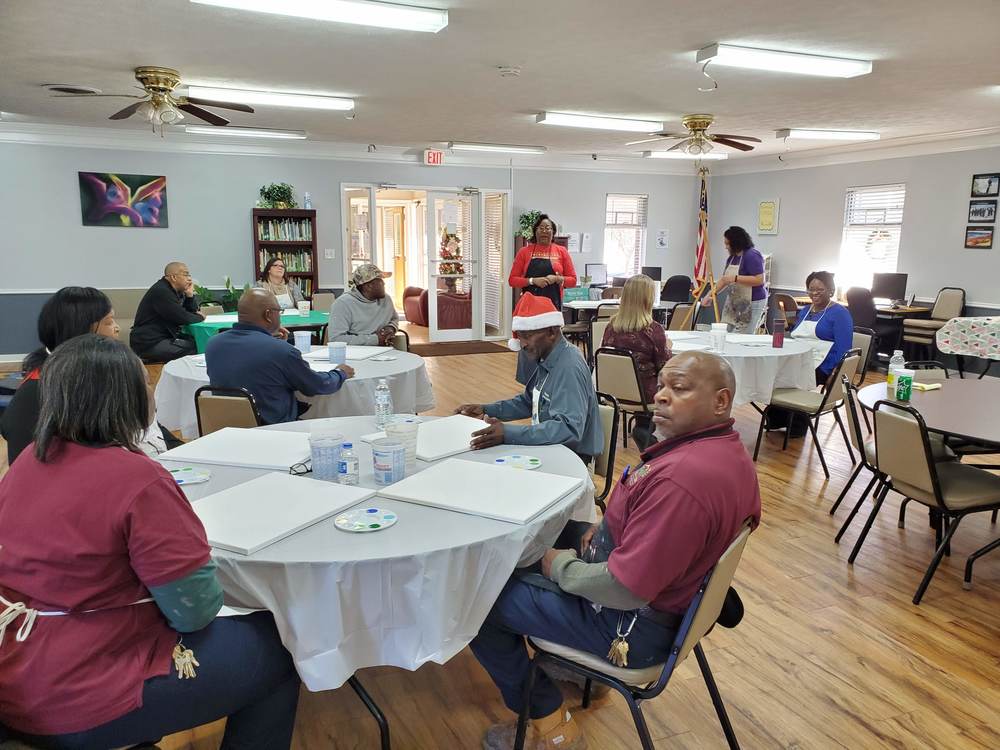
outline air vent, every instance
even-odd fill
[[[43,84],[43,88],[54,93],[82,95],[93,94],[98,94],[103,93],[101,89],[95,87],[73,84]]]

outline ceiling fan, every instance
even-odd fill
[[[667,151],[681,150],[689,154],[696,155],[710,152],[713,148],[713,142],[743,151],[753,150],[754,146],[739,141],[747,141],[761,143],[761,139],[750,136],[719,134],[710,134],[705,131],[714,123],[714,116],[710,114],[689,114],[682,117],[682,123],[688,132],[684,133],[676,133],[664,132],[653,134],[655,137],[627,143],[629,146],[666,140],[683,139]]]
[[[184,118],[183,111],[215,126],[227,126],[230,121],[224,117],[203,108],[203,106],[253,113],[253,108],[248,105],[174,95],[174,91],[181,81],[180,73],[174,69],[156,66],[142,66],[134,70],[135,77],[144,93],[143,95],[123,94],[105,94],[101,93],[60,95],[54,98],[85,97],[108,97],[131,98],[139,100],[109,116],[109,120],[124,120],[136,114],[142,115],[153,127],[166,125],[175,124]]]

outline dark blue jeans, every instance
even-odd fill
[[[581,598],[540,588],[515,578],[508,582],[470,646],[471,650],[499,688],[505,704],[510,710],[519,713],[523,704],[523,691],[530,672],[529,658],[524,636],[532,636],[605,657],[616,634],[620,611],[606,608],[597,613],[590,602]],[[675,629],[641,618],[636,621],[629,638],[628,668],[640,668],[667,661],[675,633]],[[560,708],[562,699],[558,686],[541,670],[537,677],[530,700],[530,717],[535,719],[547,716]],[[624,629],[632,621],[631,613],[625,613]]]
[[[295,718],[300,683],[291,658],[281,642],[270,612],[259,612],[245,616],[217,618],[204,630],[183,635],[183,645],[193,650],[200,665],[195,678],[180,680],[172,666],[169,674],[147,680],[144,687],[142,707],[108,723],[83,732],[54,736],[25,736],[29,743],[39,747],[79,750],[103,750],[157,741],[163,736],[228,717],[222,750],[277,750],[290,747]]]

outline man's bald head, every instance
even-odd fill
[[[167,264],[164,269],[164,277],[173,289],[177,291],[184,291],[191,285],[192,281],[188,266],[182,262],[175,261]]]
[[[280,326],[280,306],[275,295],[271,291],[260,288],[251,288],[244,292],[239,301],[237,310],[239,322],[258,326],[267,330],[272,333],[278,330]]]
[[[166,265],[164,271],[164,276],[171,276],[183,272],[185,272],[189,269],[185,263],[177,261],[173,261]]]
[[[723,358],[707,352],[691,351],[677,354],[668,361],[659,374],[658,383],[659,389],[654,400],[654,418],[660,438],[669,438],[706,429],[729,420],[736,387],[734,374],[730,366]]]

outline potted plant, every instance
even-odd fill
[[[250,283],[245,284],[242,289],[233,285],[230,277],[225,276],[225,291],[222,296],[221,304],[225,312],[233,312],[237,310],[239,300],[243,293],[250,289]]]
[[[216,304],[215,297],[211,290],[195,282],[194,287],[194,291],[199,301],[200,305]]]
[[[533,226],[535,222],[541,214],[541,211],[533,210],[522,213],[519,217],[519,232],[525,241],[531,241],[533,233]]]
[[[287,209],[292,208],[297,208],[297,203],[295,200],[292,186],[286,183],[272,183],[269,185],[261,187],[259,193],[260,197],[257,203],[257,207],[262,208]]]

